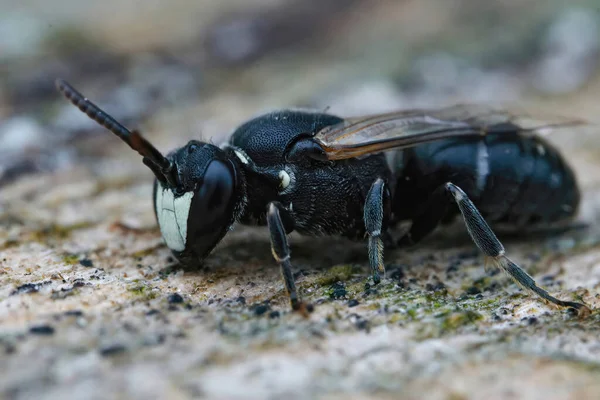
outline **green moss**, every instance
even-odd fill
[[[132,287],[127,289],[129,293],[131,293],[133,296],[141,298],[143,300],[151,300],[157,297],[157,293],[150,288],[150,287],[143,285],[136,285]]]
[[[324,286],[331,285],[339,281],[344,282],[350,279],[353,275],[358,274],[361,272],[360,268],[356,266],[344,264],[345,265],[337,265],[332,267],[324,272],[323,276],[317,278],[315,282],[317,285]]]
[[[414,308],[412,308],[407,310],[407,315],[414,320],[415,319],[417,318],[417,310]]]
[[[397,314],[393,314],[388,320],[387,323],[393,324],[401,321],[405,319],[400,313],[395,313]]]
[[[78,255],[69,253],[64,255],[63,255],[62,259],[64,263],[68,264],[69,265],[74,265],[78,263],[80,258]]]
[[[451,331],[456,329],[460,327],[468,325],[480,320],[484,318],[482,315],[474,311],[468,310],[463,311],[454,312],[444,316],[441,327],[445,331]]]
[[[145,256],[153,254],[156,249],[163,246],[162,242],[158,244],[158,245],[147,248],[136,252],[132,254],[132,257],[136,258],[145,257]]]
[[[0,245],[0,250],[5,250],[10,248],[15,247],[21,243],[17,240],[13,239],[8,239],[10,240],[6,240],[3,244]]]
[[[70,225],[62,225],[52,224],[41,229],[36,231],[32,232],[29,239],[33,241],[37,241],[43,243],[47,242],[50,239],[66,239],[71,235],[73,231],[89,227],[93,224],[89,221],[85,221],[76,224]]]

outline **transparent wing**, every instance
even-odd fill
[[[314,138],[323,147],[329,160],[336,160],[357,157],[386,150],[411,147],[423,143],[441,139],[492,134],[513,134],[517,133],[545,135],[560,128],[587,125],[587,121],[553,116],[534,116],[522,111],[503,109],[495,109],[487,106],[462,104],[438,109],[415,109],[348,119],[341,123],[327,127],[317,133]]]

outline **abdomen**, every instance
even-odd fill
[[[555,148],[537,136],[524,137],[516,134],[491,135],[470,139],[452,139],[422,145],[405,151],[396,163],[399,173],[394,199],[394,211],[398,219],[408,219],[436,188],[450,181],[463,189],[490,223],[507,223],[516,227],[542,223],[558,222],[571,218],[576,212],[581,199],[574,172]]]

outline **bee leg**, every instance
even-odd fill
[[[290,250],[287,238],[287,233],[291,232],[293,221],[287,211],[277,202],[271,202],[268,207],[267,214],[267,222],[270,235],[272,253],[275,260],[279,263],[287,292],[289,297],[292,309],[300,312],[306,315],[311,310],[301,300],[298,295],[295,283],[290,260]],[[288,226],[287,231],[282,218],[282,214]]]
[[[452,195],[457,204],[462,215],[469,234],[476,245],[494,264],[508,274],[520,285],[526,289],[536,294],[543,299],[560,307],[567,307],[577,309],[579,316],[587,316],[592,312],[589,308],[583,304],[575,302],[561,300],[554,297],[536,284],[535,280],[515,263],[506,256],[504,247],[465,192],[457,186],[449,182],[445,184],[446,190]]]
[[[390,211],[389,191],[387,189],[384,180],[379,177],[371,186],[366,198],[364,209],[364,222],[368,239],[368,251],[371,270],[374,283],[377,284],[381,281],[381,276],[385,274],[385,268],[383,260],[384,248],[383,235],[385,227]]]

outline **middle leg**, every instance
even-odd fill
[[[385,234],[386,222],[389,217],[390,211],[390,203],[389,194],[383,179],[379,178],[372,184],[366,198],[363,215],[365,227],[368,237],[368,249],[369,259],[373,280],[375,284],[380,283],[382,277],[385,273],[385,268],[383,259],[384,249],[384,239],[388,239]]]
[[[300,298],[297,292],[290,259],[290,250],[287,238],[287,233],[292,230],[289,226],[287,230],[280,213],[284,213],[284,220],[291,221],[291,217],[287,214],[285,209],[277,202],[271,202],[268,207],[267,214],[267,222],[271,240],[271,247],[273,256],[280,266],[282,275],[287,293],[289,297],[292,310],[299,311],[306,316],[311,311],[311,307],[306,305]]]

